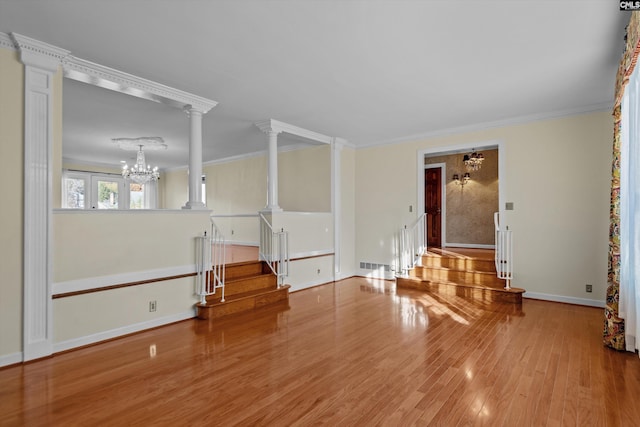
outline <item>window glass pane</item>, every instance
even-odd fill
[[[129,187],[130,189],[130,209],[145,209],[145,188],[144,184],[140,184],[131,182]]]
[[[118,209],[118,182],[114,181],[102,180],[98,180],[98,209]]]
[[[85,205],[84,203],[85,189],[85,180],[76,178],[64,178],[64,193],[63,208],[69,208],[84,209]]]

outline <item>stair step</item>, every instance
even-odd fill
[[[277,277],[271,273],[259,273],[257,275],[225,280],[225,296],[230,296],[244,293],[256,290],[259,291],[269,289],[277,288]]]
[[[453,282],[467,284],[476,284],[496,288],[503,288],[505,285],[505,281],[498,278],[495,272],[480,271],[474,270],[463,270],[435,267],[421,266],[417,266],[409,272],[410,276],[425,280],[429,280],[439,282]]]
[[[401,288],[407,288],[420,290],[432,293],[461,296],[468,299],[495,302],[505,302],[518,304],[522,304],[522,294],[526,291],[520,288],[502,289],[485,286],[479,284],[450,282],[446,281],[436,281],[426,280],[414,277],[397,277],[396,282],[397,286]]]
[[[209,297],[206,304],[196,303],[197,311],[197,317],[200,319],[219,319],[223,317],[250,311],[273,304],[288,301],[289,285],[283,285],[282,287],[268,290],[254,290],[239,294],[232,295],[228,297],[225,294],[225,302],[220,302],[220,297],[216,296],[209,301]]]
[[[481,259],[465,257],[458,257],[428,253],[422,256],[422,266],[427,267],[440,268],[444,268],[452,270],[466,271],[468,270],[490,272],[495,273],[495,262],[491,259]]]
[[[246,261],[242,262],[229,264],[228,263],[225,269],[225,280],[232,280],[240,278],[244,278],[271,272],[267,264],[263,261]]]

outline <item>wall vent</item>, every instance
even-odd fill
[[[378,270],[382,269],[386,272],[390,272],[391,268],[389,264],[382,264],[378,263],[366,262],[361,261],[360,264],[360,269],[369,270]]]

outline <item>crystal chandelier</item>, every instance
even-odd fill
[[[482,153],[476,153],[474,148],[470,154],[464,154],[463,161],[468,171],[476,171],[480,169],[482,164],[484,160],[484,157]]]
[[[144,184],[148,182],[157,180],[159,177],[158,166],[151,168],[151,166],[146,164],[145,157],[143,150],[143,145],[139,145],[139,149],[136,158],[136,162],[130,169],[127,164],[124,164],[122,171],[122,175],[125,179],[129,179],[139,184]]]
[[[156,181],[159,177],[158,167],[152,167],[146,164],[144,149],[153,150],[167,150],[167,145],[161,137],[142,137],[138,138],[116,138],[111,140],[124,150],[137,151],[136,160],[135,164],[131,168],[125,163],[122,169],[122,176],[126,179],[139,184],[144,184],[152,181]]]

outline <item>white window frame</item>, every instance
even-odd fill
[[[63,170],[61,183],[62,189],[62,200],[61,206],[66,209],[81,209],[79,208],[68,208],[66,205],[67,198],[65,182],[66,179],[81,179],[85,181],[84,210],[97,210],[97,199],[98,195],[97,186],[98,181],[103,180],[118,182],[118,191],[119,197],[117,210],[130,210],[130,189],[129,182],[119,175],[115,174],[67,170]],[[136,210],[142,210],[157,209],[157,198],[158,186],[156,182],[152,182],[145,185],[145,208]]]

